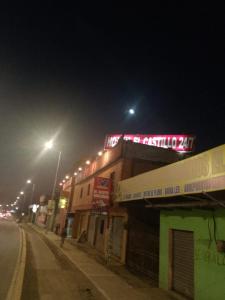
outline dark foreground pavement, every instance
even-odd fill
[[[42,229],[30,224],[25,227],[28,233],[28,247],[27,268],[25,274],[25,280],[22,300],[33,299],[86,299],[128,300],[172,300],[176,299],[170,294],[158,288],[143,284],[139,279],[133,280],[133,276],[122,277],[100,263],[95,259],[86,253],[77,246],[66,241],[62,249],[59,247],[60,243],[60,237],[51,232],[47,233]]]
[[[24,226],[27,237],[27,255],[23,288],[22,295],[22,300],[28,300],[45,299],[47,300],[54,299],[61,300],[59,299],[68,300],[72,299],[81,300],[93,300],[97,299],[102,300],[104,299],[95,287],[67,258],[58,248],[42,235],[34,230],[30,227]]]
[[[15,222],[1,219],[0,222],[0,275],[0,300],[4,300],[7,299],[7,294],[11,285],[12,279],[13,277],[19,251],[20,241],[20,235],[18,226]]]

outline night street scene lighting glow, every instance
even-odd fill
[[[54,145],[53,146],[53,141],[51,140],[49,141],[47,141],[44,145],[45,149],[52,149]]]
[[[73,1],[67,2],[47,1],[42,5],[37,1],[4,3],[0,10],[1,23],[0,46],[0,89],[1,93],[0,130],[1,143],[0,152],[0,268],[2,276],[0,282],[0,299],[84,299],[160,299],[225,300],[225,121],[225,71],[225,32],[225,1],[200,2],[180,1],[164,3],[157,1],[131,2],[120,5],[105,1]]]

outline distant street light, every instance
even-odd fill
[[[22,191],[19,193],[22,195],[24,195],[24,192]]]
[[[30,179],[27,180],[27,184],[31,184],[32,183],[32,189],[30,199],[31,200],[29,201],[31,206],[33,203],[34,192],[35,188],[35,184],[31,182],[33,181],[30,180]]]

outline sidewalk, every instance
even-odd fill
[[[65,241],[63,248],[60,248],[60,237],[55,234],[51,232],[46,233],[44,229],[40,228],[33,224],[29,224],[30,227],[42,234],[50,241],[60,250],[64,253],[69,260],[86,276],[96,287],[107,300],[153,300],[173,300],[178,299],[167,293],[167,292],[155,287],[152,287],[144,282],[143,282],[137,277],[131,274],[127,275],[130,272],[126,272],[122,277],[111,270],[99,262],[84,251],[80,249],[81,247],[71,243],[69,241]]]

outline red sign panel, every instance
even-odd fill
[[[96,177],[94,182],[93,197],[93,206],[96,207],[105,207],[109,205],[111,188],[111,179],[107,178],[100,177]]]
[[[109,149],[114,147],[118,144],[119,139],[123,137],[124,140],[129,140],[135,143],[145,144],[147,145],[159,147],[172,149],[178,152],[189,152],[193,151],[194,147],[195,136],[191,135],[168,135],[136,134],[123,134],[125,135],[119,134],[113,134],[111,135],[107,135],[105,141],[105,149]]]

